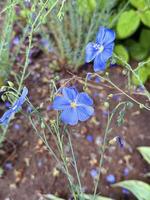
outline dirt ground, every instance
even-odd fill
[[[0,179],[0,200],[41,200],[41,194],[53,193],[67,200],[71,197],[68,187],[68,183],[64,175],[59,169],[53,157],[49,154],[41,140],[37,136],[29,123],[29,120],[23,115],[17,114],[9,129],[7,137],[0,151],[0,165],[4,168],[4,173]],[[150,171],[148,164],[142,158],[138,152],[137,147],[150,145],[150,137],[149,133],[150,127],[150,113],[143,109],[140,110],[135,104],[132,109],[129,110],[125,116],[125,123],[119,128],[116,123],[116,115],[111,126],[113,128],[109,137],[110,141],[114,136],[120,136],[124,142],[123,149],[116,143],[107,147],[105,155],[104,164],[101,170],[102,174],[100,185],[101,185],[101,195],[109,197],[118,200],[132,200],[136,199],[131,194],[119,188],[112,188],[107,178],[111,173],[115,179],[115,182],[132,179],[143,180],[150,183],[150,181],[143,175]],[[78,167],[80,173],[83,190],[87,193],[92,193],[94,184],[94,176],[92,172],[97,170],[99,157],[98,150],[102,143],[107,119],[108,111],[104,105],[104,102],[109,101],[111,111],[118,102],[125,98],[121,95],[116,90],[109,88],[107,83],[95,79],[89,82],[102,87],[98,89],[89,88],[89,92],[94,100],[94,105],[96,109],[95,115],[88,121],[80,124],[74,127],[70,128],[70,135],[72,140]],[[50,105],[50,89],[49,85],[50,81],[54,76],[51,69],[51,63],[54,63],[55,58],[48,55],[39,55],[33,60],[28,69],[31,74],[25,84],[29,90],[29,98],[35,107],[41,104],[40,108],[48,123],[53,115]],[[126,82],[121,67],[114,67],[110,69],[111,78],[120,88],[125,88]],[[60,79],[71,76],[65,71],[61,73],[57,73]],[[52,137],[49,135],[48,140],[51,146],[55,148]],[[134,95],[135,98],[145,102],[144,98]],[[86,71],[81,69],[79,74],[84,76]],[[110,93],[114,94],[111,99],[107,99]],[[65,151],[68,152],[67,145]],[[82,88],[80,84],[79,89]],[[17,71],[17,66],[15,70]]]

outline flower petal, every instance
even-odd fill
[[[98,52],[98,51],[94,46],[95,43],[91,42],[89,43],[88,43],[86,47],[86,51],[85,62],[89,63],[90,62],[95,58]]]
[[[104,45],[104,46],[114,41],[115,39],[115,32],[113,30],[103,27],[99,27],[99,29],[98,33],[96,37],[96,43],[99,44]]]
[[[103,40],[105,35],[106,28],[101,26],[101,28],[100,26],[96,37],[96,43],[99,44],[103,44]]]
[[[12,109],[10,109],[6,111],[0,119],[0,124],[3,124],[1,125],[6,126],[8,123],[10,119],[13,114],[13,113]]]
[[[66,124],[72,125],[76,125],[78,123],[78,119],[77,110],[76,108],[71,108],[71,107],[66,109],[61,113],[61,117],[60,115],[62,121]]]
[[[14,113],[18,111],[21,107],[22,105],[25,101],[26,97],[28,93],[28,89],[25,87],[24,87],[21,95],[18,99],[13,105],[11,109],[12,109]]]
[[[108,44],[113,42],[114,41],[116,36],[114,31],[110,29],[107,29],[106,27],[105,34],[105,35],[103,39],[103,44],[104,46]]]
[[[94,114],[94,109],[90,106],[78,106],[77,109],[78,119],[81,121],[85,121],[91,116]]]
[[[56,96],[53,102],[53,106],[52,104],[53,109],[58,110],[63,110],[69,107],[70,105],[70,104],[69,100],[61,96]]]
[[[105,48],[104,49],[102,53],[101,51],[101,59],[104,61],[102,62],[107,62],[107,61],[112,55],[113,51],[114,43],[110,45],[105,46],[107,47]]]
[[[71,101],[74,101],[78,93],[76,89],[74,88],[68,88],[64,87],[62,90],[62,92],[63,96]]]
[[[94,61],[94,71],[96,72],[100,71],[104,71],[106,67],[106,60],[105,62],[102,58],[100,53],[99,55],[97,55]]]
[[[77,104],[82,104],[89,105],[89,106],[93,104],[93,101],[87,93],[83,92],[82,92],[78,95],[77,100]]]

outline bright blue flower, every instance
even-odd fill
[[[25,101],[25,99],[28,93],[28,89],[25,87],[24,87],[21,95],[15,102],[10,109],[6,111],[0,119],[0,124],[3,124],[1,125],[6,126],[11,118],[15,113],[19,111],[20,108],[21,110],[21,107]]]
[[[93,106],[92,108],[93,102],[93,101],[89,96],[88,94],[84,92],[78,93],[78,91],[76,89],[72,88],[66,88],[66,87],[62,89],[62,96],[56,96],[53,103],[53,109],[62,111],[60,118],[66,124],[72,125],[76,125],[78,122],[79,121],[86,121],[89,117],[93,115],[94,111]]]
[[[89,63],[90,62],[94,60],[94,70],[95,72],[100,71],[104,71],[106,67],[106,63],[111,56],[112,56],[114,45],[115,36],[115,32],[113,30],[103,27],[99,27],[99,29],[98,33],[96,37],[96,41],[95,43],[93,42],[88,43],[86,47],[86,53],[85,62]]]

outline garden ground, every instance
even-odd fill
[[[40,200],[42,194],[52,193],[69,200],[70,195],[66,178],[60,170],[54,159],[49,154],[41,140],[37,136],[29,123],[28,119],[23,115],[17,114],[16,118],[11,124],[7,137],[0,151],[0,163],[4,169],[4,173],[0,180],[0,200]],[[113,128],[109,137],[110,141],[114,136],[120,136],[124,142],[124,147],[122,148],[116,143],[107,147],[104,164],[101,170],[102,172],[101,183],[100,181],[102,195],[113,198],[117,200],[135,200],[131,194],[116,188],[112,188],[106,177],[111,174],[114,175],[116,182],[124,180],[134,179],[143,180],[149,182],[143,175],[149,171],[149,166],[141,157],[137,150],[138,146],[148,146],[150,143],[150,138],[149,134],[150,126],[149,120],[150,114],[143,109],[140,110],[138,106],[134,105],[132,109],[129,110],[125,116],[125,123],[119,128],[116,123],[116,115],[111,126]],[[93,188],[94,178],[91,173],[91,170],[96,170],[98,166],[99,155],[98,151],[103,139],[108,114],[107,109],[104,105],[110,93],[114,94],[109,101],[111,110],[122,99],[126,99],[121,95],[107,83],[95,79],[89,82],[97,88],[89,87],[89,93],[94,99],[94,103],[96,110],[95,116],[91,118],[88,122],[79,124],[78,126],[70,128],[70,134],[73,144],[74,149],[81,178],[82,185],[86,193],[93,193]],[[50,81],[56,74],[60,76],[59,80],[71,76],[65,69],[60,73],[58,72],[53,75],[50,64],[55,62],[56,57],[49,54],[39,54],[35,55],[28,69],[30,75],[26,82],[29,92],[29,98],[34,106],[39,106],[48,123],[53,117],[54,113],[51,109],[50,105]],[[124,89],[126,85],[125,77],[122,73],[122,67],[114,67],[109,70],[111,79],[120,87]],[[50,134],[47,134],[50,145],[55,148],[54,142]],[[134,97],[140,101],[146,101],[142,96],[134,95]],[[85,76],[85,67],[80,69],[79,75]],[[17,72],[18,68],[16,63],[14,70]],[[68,154],[68,148],[66,144],[65,150]],[[63,82],[58,81],[58,87]]]

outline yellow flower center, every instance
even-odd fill
[[[70,104],[72,108],[76,108],[77,106],[78,105],[74,102],[70,102],[72,103]]]
[[[104,50],[104,46],[102,44],[99,48],[100,53]]]

